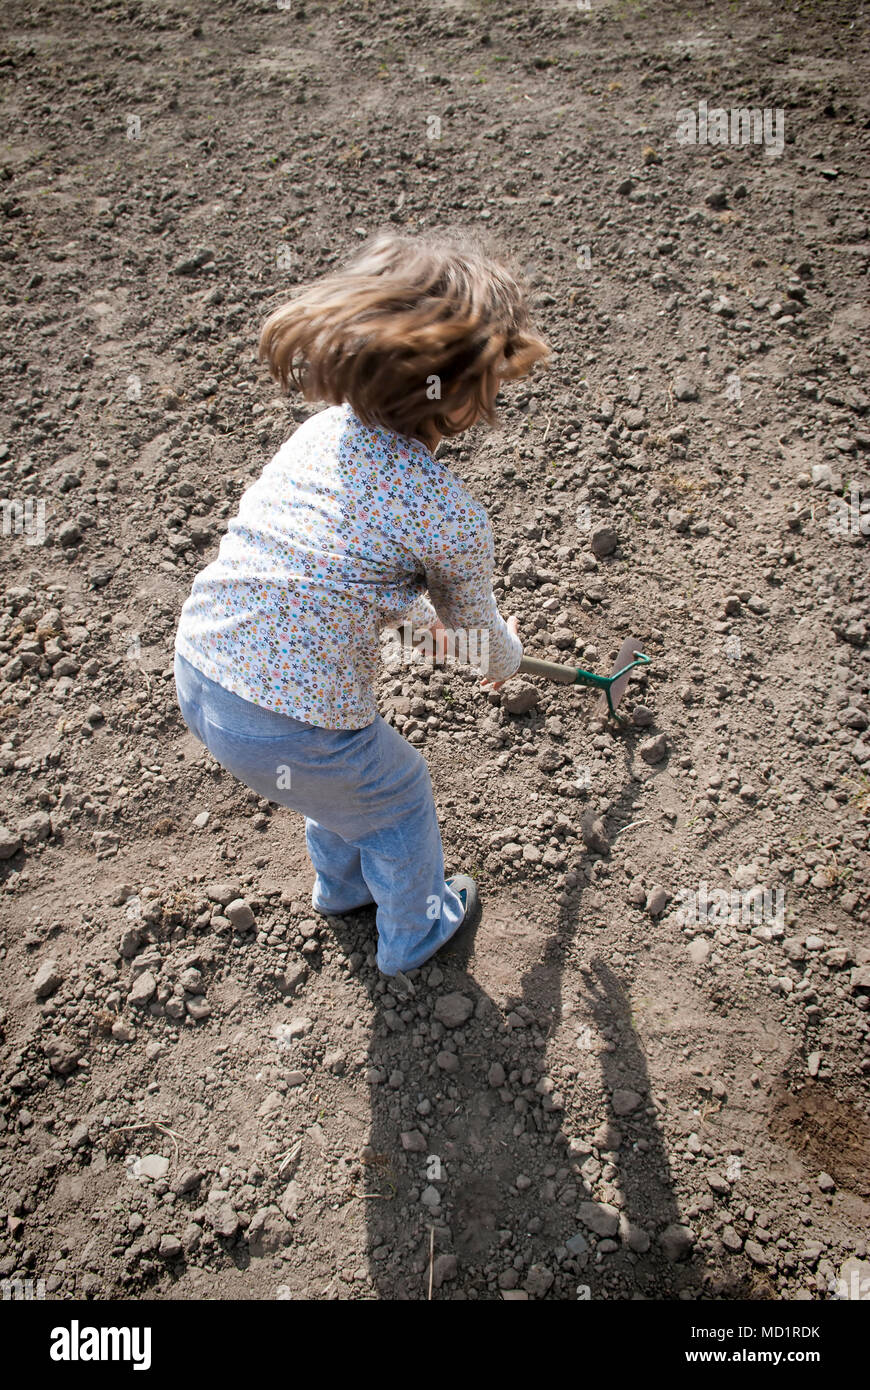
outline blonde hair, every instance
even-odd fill
[[[525,291],[508,268],[470,242],[382,233],[369,242],[347,266],[304,287],[294,299],[271,314],[263,326],[258,352],[285,390],[293,383],[309,400],[349,405],[364,423],[380,425],[408,437],[424,435],[432,424],[444,437],[458,434],[480,418],[495,422],[494,402],[499,380],[525,377],[535,362],[550,355],[545,342],[529,327]]]

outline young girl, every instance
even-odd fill
[[[528,325],[524,296],[510,272],[472,248],[384,233],[345,268],[316,282],[267,318],[259,352],[286,390],[292,382],[309,399],[332,403],[297,429],[243,496],[214,561],[198,575],[180,616],[174,670],[180,707],[188,726],[222,765],[259,794],[305,815],[307,847],[315,870],[313,908],[325,916],[377,904],[378,966],[386,976],[419,967],[478,912],[477,889],[465,874],[444,880],[443,853],[428,770],[421,755],[378,715],[373,690],[381,632],[405,620],[418,629],[475,633],[488,659],[484,674],[495,689],[516,671],[523,656],[515,619],[502,620],[492,594],[493,542],[486,512],[433,453],[441,437],[456,435],[482,418],[492,424],[499,381],[523,376],[548,350]]]

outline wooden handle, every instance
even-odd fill
[[[518,674],[526,674],[542,676],[564,684],[574,684],[576,680],[577,668],[524,656],[518,669]]]

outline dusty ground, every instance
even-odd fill
[[[2,539],[2,1087],[0,1275],[44,1281],[49,1298],[427,1298],[452,1299],[547,1298],[829,1299],[867,1276],[870,1023],[868,544],[858,509],[868,490],[868,82],[859,4],[709,3],[422,3],[84,3],[2,5],[3,498],[45,504],[45,532]],[[520,716],[489,700],[468,672],[384,671],[382,707],[430,760],[451,865],[479,875],[486,908],[476,939],[390,989],[374,969],[372,920],[313,922],[300,821],[249,796],[205,757],[181,724],[170,674],[176,613],[243,491],[307,408],[281,402],[253,359],[259,322],[292,285],[324,270],[384,222],[412,230],[449,225],[485,231],[507,246],[532,282],[538,322],[556,349],[550,370],[506,392],[501,430],[451,446],[447,457],[489,507],[497,533],[502,609],[518,613],[528,652],[603,668],[630,631],[654,659],[625,701],[637,720],[623,733],[601,727],[590,695],[538,683],[539,703]],[[784,149],[678,144],[676,111],[699,103],[784,111]],[[774,921],[682,920],[679,910],[701,888],[784,893]],[[832,530],[831,498],[855,487],[852,529]],[[590,545],[606,526],[617,548],[596,560]]]

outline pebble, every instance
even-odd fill
[[[255,923],[255,916],[248,902],[242,898],[237,898],[224,906],[224,915],[238,931],[246,931],[252,929]]]
[[[661,885],[657,884],[652,886],[647,895],[645,909],[650,916],[657,917],[663,913],[670,898],[670,893]]]
[[[56,960],[49,958],[41,963],[33,981],[33,989],[36,999],[41,1000],[47,998],[58,989],[64,978]]]
[[[424,1135],[418,1130],[413,1130],[400,1133],[400,1141],[403,1149],[409,1152],[425,1152],[428,1147],[428,1142]]]
[[[158,1154],[148,1154],[139,1158],[133,1166],[134,1176],[143,1176],[155,1181],[165,1178],[170,1168],[170,1159]]]
[[[49,815],[44,812],[36,812],[22,820],[18,827],[18,833],[25,844],[34,844],[39,843],[47,839],[51,832],[51,823]]]
[[[232,1239],[238,1231],[240,1224],[238,1215],[231,1203],[227,1200],[208,1204],[207,1218],[210,1225],[215,1234],[225,1238]]]
[[[434,1012],[435,1018],[441,1023],[450,1028],[459,1027],[469,1019],[474,1011],[473,1001],[468,997],[456,991],[448,994],[440,996],[436,1002]]]
[[[694,1234],[690,1227],[675,1223],[666,1227],[659,1237],[659,1244],[667,1260],[671,1262],[677,1262],[688,1257],[694,1245]]]
[[[678,401],[687,402],[696,400],[698,396],[698,391],[697,387],[693,381],[686,377],[682,376],[675,378],[673,386],[673,394]]]
[[[606,833],[605,825],[602,819],[594,816],[590,813],[586,813],[581,819],[581,833],[584,844],[590,852],[605,855],[610,853],[610,843]]]
[[[612,1099],[612,1104],[615,1115],[622,1117],[631,1113],[642,1103],[642,1097],[635,1091],[628,1089],[618,1089],[613,1092]]]
[[[619,1225],[619,1212],[617,1208],[609,1204],[590,1201],[580,1202],[576,1213],[583,1224],[600,1236],[605,1237],[612,1236],[617,1232]]]
[[[610,527],[606,525],[600,525],[592,530],[590,537],[590,547],[596,558],[603,558],[613,553],[617,549],[618,540],[616,532]]]
[[[734,1253],[738,1252],[742,1249],[743,1243],[742,1239],[732,1225],[726,1225],[721,1232],[721,1238],[725,1248]]]
[[[588,1241],[582,1233],[577,1233],[566,1240],[565,1245],[570,1254],[577,1256],[583,1255],[588,1252],[589,1246]]]
[[[204,891],[207,898],[222,907],[226,907],[231,902],[240,898],[240,884],[233,882],[213,882],[205,885]]]
[[[767,1265],[772,1262],[761,1245],[757,1241],[750,1239],[746,1239],[744,1246],[744,1250],[749,1259],[757,1266],[762,1267]]]
[[[718,1195],[726,1196],[730,1195],[731,1185],[725,1177],[715,1171],[706,1173],[707,1182],[711,1190]]]
[[[447,1281],[456,1278],[458,1267],[457,1257],[452,1254],[442,1254],[435,1257],[433,1264],[433,1286],[439,1288]]]
[[[540,702],[541,695],[537,687],[529,682],[523,680],[511,679],[505,685],[501,693],[502,707],[510,714],[521,715],[526,713]]]
[[[14,856],[22,848],[22,840],[20,835],[13,832],[5,827],[0,827],[0,861],[6,860]]]
[[[659,763],[665,756],[667,752],[667,742],[665,734],[662,733],[654,737],[643,741],[639,748],[640,756],[649,764],[653,765]]]
[[[156,979],[150,970],[144,970],[135,981],[128,996],[128,1002],[133,1006],[142,1008],[146,1007],[156,991],[157,987]]]

